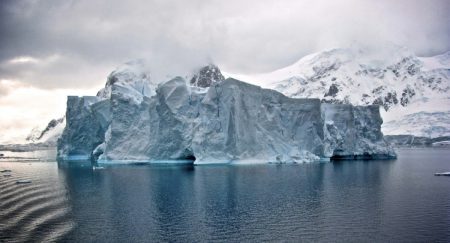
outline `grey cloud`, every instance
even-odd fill
[[[356,42],[364,45],[375,46],[385,42],[392,42],[409,47],[419,55],[432,55],[450,50],[450,5],[447,0],[420,1],[416,0],[387,1],[353,0],[331,1],[320,0],[316,1],[204,1],[200,0],[188,1],[126,1],[112,0],[47,1],[1,1],[0,6],[0,78],[18,80],[43,88],[70,87],[88,87],[94,83],[104,82],[107,73],[119,64],[132,59],[141,58],[149,59],[153,67],[159,69],[188,68],[210,60],[227,69],[239,72],[258,72],[272,70],[291,63],[307,54],[327,48],[345,46]],[[45,64],[28,64],[12,65],[7,61],[19,56],[31,56],[44,61],[54,55],[60,56],[57,61]]]
[[[22,84],[24,83],[10,81],[0,80],[0,101],[1,99],[1,98],[9,94],[10,92],[16,90],[14,89],[25,87],[26,85]]]

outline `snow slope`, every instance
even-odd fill
[[[30,143],[40,143],[45,144],[49,146],[55,146],[58,139],[61,135],[65,126],[65,117],[63,117],[58,119],[54,119],[49,122],[45,128],[41,128],[37,127],[33,128],[29,135],[26,137],[26,141]]]

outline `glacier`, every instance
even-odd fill
[[[277,91],[264,88],[231,78],[224,79],[216,65],[208,65],[192,75],[174,77],[167,81],[159,82],[151,79],[151,75],[130,64],[111,73],[104,88],[95,96],[69,96],[67,101],[66,126],[58,142],[58,160],[67,161],[89,159],[103,164],[143,162],[152,163],[192,163],[196,164],[261,163],[297,163],[336,159],[362,159],[395,158],[396,154],[381,132],[382,121],[378,105],[362,106],[322,103],[320,99],[302,98],[290,98]]]

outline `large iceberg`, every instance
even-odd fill
[[[290,98],[276,91],[263,88],[230,78],[224,80],[217,66],[207,65],[191,78],[177,77],[158,84],[152,82],[149,75],[128,68],[111,74],[105,87],[95,97],[78,97],[70,96],[67,103],[66,126],[62,135],[58,142],[58,158],[62,160],[91,159],[101,163],[126,163],[131,162],[174,163],[187,162],[197,164],[224,163],[294,163],[327,160],[331,158],[365,159],[376,158],[395,158],[395,152],[384,139],[381,129],[382,120],[377,106],[359,106],[328,104],[321,103],[319,99],[306,99]]]

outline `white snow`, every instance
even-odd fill
[[[450,136],[450,129],[449,125],[450,121],[450,111],[442,112],[424,112],[422,111],[402,116],[398,119],[385,122],[383,125],[383,129],[386,134],[394,135],[407,134],[424,137],[433,138],[443,136]]]
[[[33,128],[29,135],[27,136],[26,140],[27,142],[48,144],[46,145],[51,146],[55,146],[58,138],[60,137],[62,133],[65,126],[65,121],[64,117],[59,119],[55,119],[51,121],[44,127],[37,127]]]
[[[421,60],[423,64],[423,69],[427,71],[429,71],[437,69],[450,69],[450,51],[443,54],[431,57],[420,57],[419,60]]]

